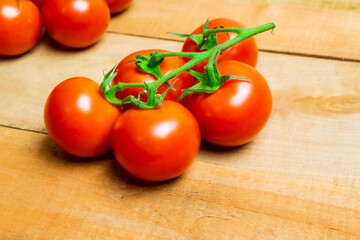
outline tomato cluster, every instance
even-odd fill
[[[201,140],[220,146],[239,146],[253,140],[261,131],[269,119],[272,108],[272,97],[270,89],[265,79],[255,68],[258,52],[254,38],[251,37],[223,49],[221,44],[228,42],[233,38],[232,34],[225,34],[221,31],[211,34],[216,45],[206,42],[209,36],[195,44],[193,35],[189,35],[184,42],[181,52],[175,53],[159,49],[148,49],[135,52],[121,59],[118,65],[106,74],[101,85],[92,80],[82,77],[71,78],[60,83],[50,94],[46,102],[44,114],[45,124],[49,134],[65,151],[79,157],[96,157],[112,149],[115,156],[120,165],[133,176],[146,181],[162,181],[174,178],[184,173],[195,159],[200,148]],[[229,19],[213,19],[199,28],[205,31],[222,28],[245,28],[241,24]],[[210,84],[216,79],[215,85]],[[198,28],[194,33],[199,34]],[[219,48],[219,52],[214,51]]]
[[[133,0],[34,0],[0,0],[0,56],[17,56],[25,53],[35,46],[39,40],[44,28],[52,38],[59,43],[67,47],[74,48],[83,48],[92,45],[98,41],[105,32],[110,21],[111,13],[117,13],[122,11],[130,5]]]
[[[201,138],[198,123],[189,110],[179,103],[167,100],[162,103],[161,107],[151,110],[144,110],[133,108],[124,111],[107,102],[102,96],[99,90],[99,84],[90,79],[82,77],[75,77],[66,80],[57,85],[50,94],[45,105],[44,114],[45,125],[51,138],[68,153],[80,157],[95,157],[107,152],[112,148],[120,164],[129,172],[140,179],[151,181],[158,181],[170,179],[178,176],[184,172],[191,164],[198,152]]]

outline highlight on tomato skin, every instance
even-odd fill
[[[272,96],[271,91],[264,77],[254,68],[244,63],[233,61],[225,61],[218,64],[218,69],[222,75],[233,75],[243,77],[244,80],[231,79],[226,81],[220,89],[211,94],[192,94],[186,97],[185,104],[198,121],[200,127],[203,140],[218,146],[240,146],[253,140],[261,131],[265,126],[270,117],[272,109]]]
[[[243,62],[248,64],[256,68],[258,57],[258,50],[256,42],[254,37],[251,37],[237,44],[230,48],[225,50],[219,55],[218,62],[219,63],[223,61],[232,60]],[[243,24],[233,19],[225,18],[214,18],[209,21],[209,29],[222,28],[246,28]],[[196,43],[191,39],[187,38],[183,44],[182,49],[183,52],[199,52],[200,50]],[[226,42],[238,35],[235,33],[230,32],[228,33],[217,33],[216,36],[218,44]],[[202,71],[207,61],[203,61],[203,62],[195,66],[194,69],[198,71]],[[198,34],[202,32],[204,25],[201,25],[191,33],[194,34]]]
[[[49,135],[65,152],[78,157],[96,157],[110,151],[111,147],[111,132],[114,122],[121,113],[119,109],[106,101],[99,92],[99,84],[91,79],[83,77],[73,77],[62,82],[57,85],[48,96],[44,109],[44,122]]]
[[[27,52],[35,46],[38,42],[41,36],[42,32],[42,20],[41,15],[38,9],[33,2],[27,0],[23,0],[21,5],[19,5],[18,0],[1,0],[0,5],[0,24],[1,28],[0,41],[0,56],[17,56],[23,54]]]
[[[129,173],[133,176],[144,181],[155,182],[169,180],[177,177],[184,173],[190,166],[196,157],[200,147],[200,143],[201,139],[199,126],[195,118],[185,107],[178,103],[173,101],[164,101],[160,108],[149,110],[134,109],[129,109],[119,116],[114,125],[112,135],[112,146],[115,157],[121,166]]]

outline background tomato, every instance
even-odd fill
[[[132,2],[132,0],[106,0],[107,3],[109,7],[111,13],[118,13],[124,10],[129,7]]]
[[[234,60],[246,63],[256,68],[258,56],[258,50],[256,42],[253,36],[222,52],[218,60],[219,63],[223,61]],[[217,18],[209,21],[209,28],[212,29],[224,27],[225,28],[244,28],[244,25],[234,20],[226,18]],[[183,52],[199,52],[200,50],[195,42],[189,38],[187,38],[184,43],[182,49]],[[218,44],[224,43],[237,36],[237,33],[220,33],[216,34]],[[195,66],[194,69],[198,71],[203,71],[206,61],[202,62],[202,63]],[[192,32],[196,34],[202,33],[203,25],[202,25]]]
[[[46,0],[41,10],[46,30],[53,39],[65,46],[75,48],[80,48],[87,47],[97,42],[106,31],[110,18],[110,12],[105,0]]]
[[[40,13],[37,7],[31,1],[27,0],[23,0],[21,6],[19,5],[17,0],[0,0],[0,55],[5,56],[14,56],[22,54],[26,52],[36,45],[41,35],[42,31],[42,22]]]
[[[236,146],[244,144],[254,139],[263,128],[268,120],[270,116],[272,108],[272,98],[270,89],[266,81],[258,71],[249,65],[235,61],[225,61],[218,64],[218,69],[222,75],[233,75],[245,77],[248,80],[227,80],[221,88],[212,94],[193,94],[186,97],[186,105],[196,118],[199,124],[201,130],[202,138],[211,143],[222,146]]]
[[[148,181],[161,181],[171,179],[180,175],[191,165],[199,150],[201,137],[199,127],[193,115],[183,106],[177,102],[169,101],[164,101],[161,107],[157,109],[149,110],[130,109],[123,113],[115,122],[112,137],[112,146],[117,160],[125,170],[137,178]]]
[[[115,85],[119,82],[130,83],[146,83],[153,82],[157,80],[157,78],[150,74],[139,71],[134,61],[137,55],[141,55],[148,56],[152,52],[166,52],[165,50],[155,49],[150,49],[146,50],[142,50],[131,54],[126,57],[120,62],[116,68],[117,74],[111,85]],[[170,80],[169,84],[173,86],[176,90],[170,90],[167,94],[165,99],[175,101],[181,94],[183,89],[192,86],[194,83],[194,78],[187,72],[183,72],[176,77]],[[164,59],[160,66],[160,72],[164,75],[181,66],[186,62],[180,57],[169,57]],[[117,93],[117,97],[122,99],[129,95],[134,95],[132,96],[138,97],[139,93],[143,92],[143,88],[127,88]],[[158,93],[163,93],[169,86],[163,85],[158,88]],[[142,95],[142,99],[145,99],[146,97]]]
[[[114,122],[121,112],[117,108],[107,102],[101,95],[99,91],[99,84],[90,79],[82,77],[75,77],[66,80],[58,84],[50,94],[47,100],[44,111],[44,119],[47,130],[51,138],[67,152],[78,157],[94,157],[102,154],[110,150],[111,146],[110,139],[111,130]]]

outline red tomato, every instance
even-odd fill
[[[83,48],[92,45],[98,41],[106,31],[110,18],[109,8],[104,0],[46,0],[42,8],[42,14],[46,30],[53,39],[65,46],[73,48]]]
[[[248,80],[227,80],[219,90],[211,94],[193,94],[188,96],[186,100],[186,105],[196,118],[199,124],[201,130],[202,138],[207,141],[216,145],[223,146],[236,146],[244,144],[255,138],[264,127],[270,116],[272,108],[272,96],[268,84],[261,74],[254,68],[246,64],[235,61],[225,61],[218,64],[218,69],[222,75],[233,75],[245,77]]]
[[[111,149],[111,131],[113,124],[120,113],[119,109],[107,102],[102,96],[99,91],[99,84],[90,79],[82,77],[75,77],[66,80],[57,85],[50,94],[47,100],[44,111],[44,118],[46,127],[51,138],[68,153],[80,157],[94,157],[103,154]]]
[[[111,85],[115,85],[119,82],[130,83],[148,83],[153,82],[157,80],[157,78],[150,74],[142,72],[138,69],[136,65],[133,61],[137,55],[141,55],[148,56],[152,52],[166,52],[165,50],[153,49],[143,50],[131,54],[124,58],[118,65],[115,69],[118,71],[117,75],[113,81]],[[175,101],[179,97],[182,92],[182,90],[191,86],[194,84],[194,79],[188,72],[184,72],[173,78],[169,82],[170,85],[174,84],[173,87],[177,90],[170,90],[167,94],[165,99]],[[181,57],[169,57],[164,59],[160,66],[160,72],[165,75],[186,63]],[[138,97],[139,93],[143,92],[143,88],[127,88],[117,93],[116,97],[122,99],[129,95],[134,95],[132,96]],[[163,93],[169,86],[163,85],[158,88],[158,93]],[[142,100],[146,99],[146,96],[142,95]]]
[[[119,116],[114,125],[112,136],[112,147],[117,160],[124,169],[137,178],[147,181],[161,181],[174,178],[182,174],[191,164],[195,158],[199,150],[201,137],[199,127],[194,117],[185,107],[178,103],[173,101],[164,101],[161,107],[157,109],[150,110],[130,109]]]
[[[19,5],[17,0],[0,0],[0,55],[5,56],[14,56],[22,54],[26,52],[36,45],[41,35],[42,31],[42,22],[40,13],[38,9],[32,2],[27,0],[23,0],[21,5]]]
[[[107,3],[109,7],[111,14],[118,13],[125,10],[125,9],[129,7],[132,2],[132,0],[106,0]]]
[[[254,67],[256,67],[258,55],[258,51],[255,39],[251,37],[222,52],[218,60],[219,63],[223,61],[234,60],[246,63]],[[225,18],[217,18],[209,21],[209,28],[212,29],[224,27],[225,28],[244,28],[244,25],[234,20]],[[199,52],[200,50],[195,42],[189,38],[187,38],[184,43],[182,49],[183,52]],[[237,36],[237,33],[220,33],[216,34],[218,44],[224,43]],[[194,69],[198,71],[202,71],[207,61],[203,61],[202,63],[195,66]],[[202,33],[203,25],[202,25],[192,32],[194,34],[198,34]]]

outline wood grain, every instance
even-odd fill
[[[190,33],[208,18],[227,17],[236,19],[247,26],[252,27],[269,22],[274,22],[277,26],[272,34],[261,34],[256,37],[260,49],[272,51],[314,56],[360,61],[360,46],[359,42],[360,36],[359,25],[354,23],[360,22],[360,4],[358,0],[334,1],[311,1],[307,0],[289,1],[278,0],[272,1],[257,0],[253,1],[215,0],[183,0],[180,5],[178,1],[158,0],[149,1],[145,0],[137,0],[129,9],[122,14],[114,16],[110,24],[109,31],[112,31],[135,35],[176,40],[183,40],[166,33],[171,32]]]
[[[179,178],[163,184],[145,184],[129,178],[115,162],[110,155],[89,161],[71,158],[58,149],[46,135],[0,127],[0,147],[2,151],[0,177],[2,188],[0,195],[0,210],[2,214],[0,221],[0,239],[185,239],[321,239],[359,239],[360,205],[359,178],[348,176],[336,177],[308,174],[299,169],[292,173],[280,173],[274,174],[270,171],[249,171],[245,169],[221,166],[226,159],[217,159],[217,164],[205,162],[206,154],[200,154],[197,161],[186,174]],[[14,151],[23,153],[14,155]]]

